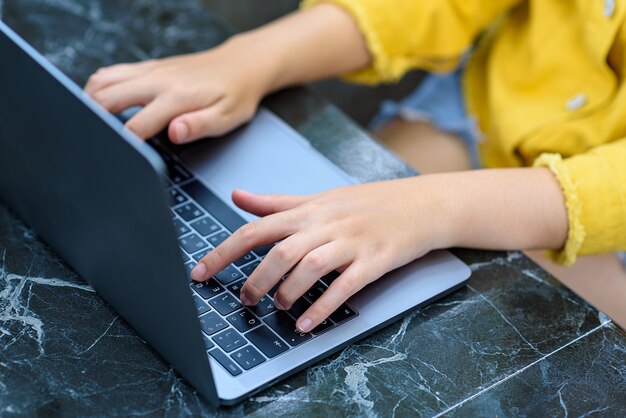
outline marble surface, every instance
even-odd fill
[[[455,252],[472,266],[473,276],[468,286],[234,407],[213,409],[188,386],[90,287],[5,206],[0,207],[0,415],[53,416],[197,416],[563,416],[626,416],[626,337],[610,320],[566,289],[521,254],[459,250]],[[223,40],[230,29],[220,18],[194,0],[161,1],[79,0],[0,0],[0,16],[80,84],[97,67],[119,61],[135,60],[203,49]],[[265,103],[301,132],[329,158],[359,180],[368,181],[412,175],[411,170],[380,147],[329,103],[300,88],[275,95]]]

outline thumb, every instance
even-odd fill
[[[180,144],[188,143],[202,138],[222,136],[246,122],[252,117],[252,113],[247,113],[240,110],[233,112],[227,111],[222,103],[218,103],[208,107],[181,115],[172,120],[169,126],[168,134],[173,143]]]

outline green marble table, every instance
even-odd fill
[[[457,250],[457,254],[472,266],[473,274],[470,285],[232,408],[212,409],[73,271],[5,206],[0,203],[0,415],[5,416],[290,416],[626,416],[626,336],[603,315],[562,286],[521,254]],[[81,85],[89,74],[98,67],[120,61],[132,61],[207,48],[222,41],[230,29],[213,11],[192,0],[162,1],[79,0],[0,0],[0,17]],[[304,89],[294,89],[273,96],[265,103],[336,164],[362,182],[414,175],[410,169],[374,142],[365,132],[325,100]],[[0,60],[0,77],[7,63]]]

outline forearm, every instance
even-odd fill
[[[288,86],[340,75],[367,66],[371,59],[364,39],[352,17],[339,7],[331,4],[321,4],[306,10],[296,12],[253,31],[243,33],[232,38],[223,47],[233,48],[248,55],[251,70],[264,72],[266,93]],[[242,64],[247,65],[246,60],[242,58]]]
[[[551,172],[544,168],[522,168],[518,169],[491,169],[468,172],[424,176],[423,180],[428,184],[428,190],[435,202],[440,205],[445,216],[442,217],[443,245],[448,246],[501,250],[558,249],[563,247],[567,238],[568,230],[567,213],[562,190]]]

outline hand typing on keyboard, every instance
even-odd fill
[[[127,122],[126,126],[142,138],[150,138],[168,126],[169,137],[175,143],[182,144],[206,137],[219,136],[237,127],[252,117],[264,95],[282,88],[345,73],[366,67],[371,59],[362,36],[351,16],[340,7],[324,4],[290,15],[264,27],[234,36],[215,48],[197,53],[130,64],[121,64],[101,69],[91,76],[84,90],[110,112],[117,113],[132,106],[145,107]]]
[[[274,306],[280,310],[288,310],[298,318],[296,325],[299,331],[306,332],[326,325],[325,320],[356,292],[382,275],[411,261],[434,249],[448,247],[446,225],[436,220],[448,217],[431,215],[441,210],[419,177],[413,178],[345,187],[310,196],[258,195],[239,190],[233,193],[233,201],[241,208],[263,218],[243,226],[200,260],[192,272],[192,279],[199,281],[208,280],[255,248],[280,241],[250,273],[240,290],[240,300],[245,306],[256,306],[280,282],[274,297]],[[339,277],[332,281],[328,288],[317,284],[318,280],[333,270],[340,272]],[[407,199],[408,196],[419,196],[414,199]]]
[[[143,139],[150,138],[169,125],[168,133],[172,142],[180,144],[206,137],[220,136],[247,121],[253,116],[263,95],[275,88],[268,80],[272,75],[263,70],[269,58],[263,53],[265,49],[239,44],[246,43],[237,39],[226,43],[219,47],[204,52],[130,64],[120,64],[101,69],[91,76],[84,90],[110,112],[117,113],[132,106],[144,106],[144,108],[127,122],[126,126]],[[250,71],[251,65],[242,64],[242,56],[254,63],[254,71]]]

